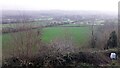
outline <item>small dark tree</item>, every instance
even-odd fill
[[[107,42],[107,48],[112,48],[117,47],[117,36],[115,31],[114,31],[112,32],[111,32],[110,36]]]

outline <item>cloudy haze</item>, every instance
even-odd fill
[[[118,8],[118,1],[120,0],[3,0],[0,2],[2,6],[2,10],[90,10],[105,11],[110,11],[117,12]]]

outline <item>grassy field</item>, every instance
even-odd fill
[[[58,37],[62,37],[60,38],[64,37],[65,34],[68,34],[71,38],[72,36],[72,38],[76,44],[81,44],[85,42],[85,40],[86,42],[89,36],[90,32],[90,31],[89,27],[51,27],[47,28],[44,28],[43,31],[44,31],[43,34],[43,39],[42,37],[43,41],[49,42],[55,38]]]
[[[69,35],[71,38],[72,36],[72,38],[77,45],[83,44],[86,40],[87,42],[90,32],[90,28],[88,27],[46,27],[48,28],[43,28],[43,33],[42,40],[46,43],[48,43],[56,38],[60,38],[58,37],[63,38],[65,34]],[[3,34],[2,37],[2,42],[3,44],[7,44],[11,39],[10,40],[11,36],[8,32],[8,34]]]

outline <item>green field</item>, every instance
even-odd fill
[[[44,31],[43,34],[43,38],[42,39],[47,42],[48,42],[56,37],[64,37],[65,34],[67,34],[71,37],[73,38],[74,42],[76,42],[76,44],[81,44],[85,42],[88,38],[90,33],[90,31],[89,27],[48,27],[50,28],[46,28],[42,31]]]
[[[90,28],[88,27],[46,27],[48,28],[43,28],[43,33],[42,40],[46,43],[48,43],[56,38],[60,38],[58,37],[63,38],[66,33],[67,35],[68,36],[72,37],[72,38],[77,45],[83,44],[86,40],[87,42],[90,32]],[[8,32],[8,34],[3,34],[2,36],[2,40],[3,44],[6,43],[8,43],[11,39],[10,40],[11,36]]]

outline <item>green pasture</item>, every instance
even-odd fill
[[[68,36],[69,38],[69,36],[72,37],[73,41],[77,44],[79,45],[83,43],[88,40],[88,39],[90,32],[90,28],[88,27],[46,27],[48,28],[43,28],[43,32],[42,39],[45,43],[49,43],[56,38],[63,38],[64,40],[64,35]],[[4,44],[8,43],[11,39],[11,34],[9,33],[5,34],[2,34],[2,43]]]
[[[66,36],[71,37],[72,37],[72,38],[75,43],[80,45],[81,44],[88,40],[88,39],[90,32],[90,28],[88,27],[47,27],[49,28],[45,28],[43,29],[44,33],[43,31],[43,38],[42,36],[43,41],[49,42],[56,38],[56,37],[59,38],[57,37],[64,38],[64,35],[67,34]]]

